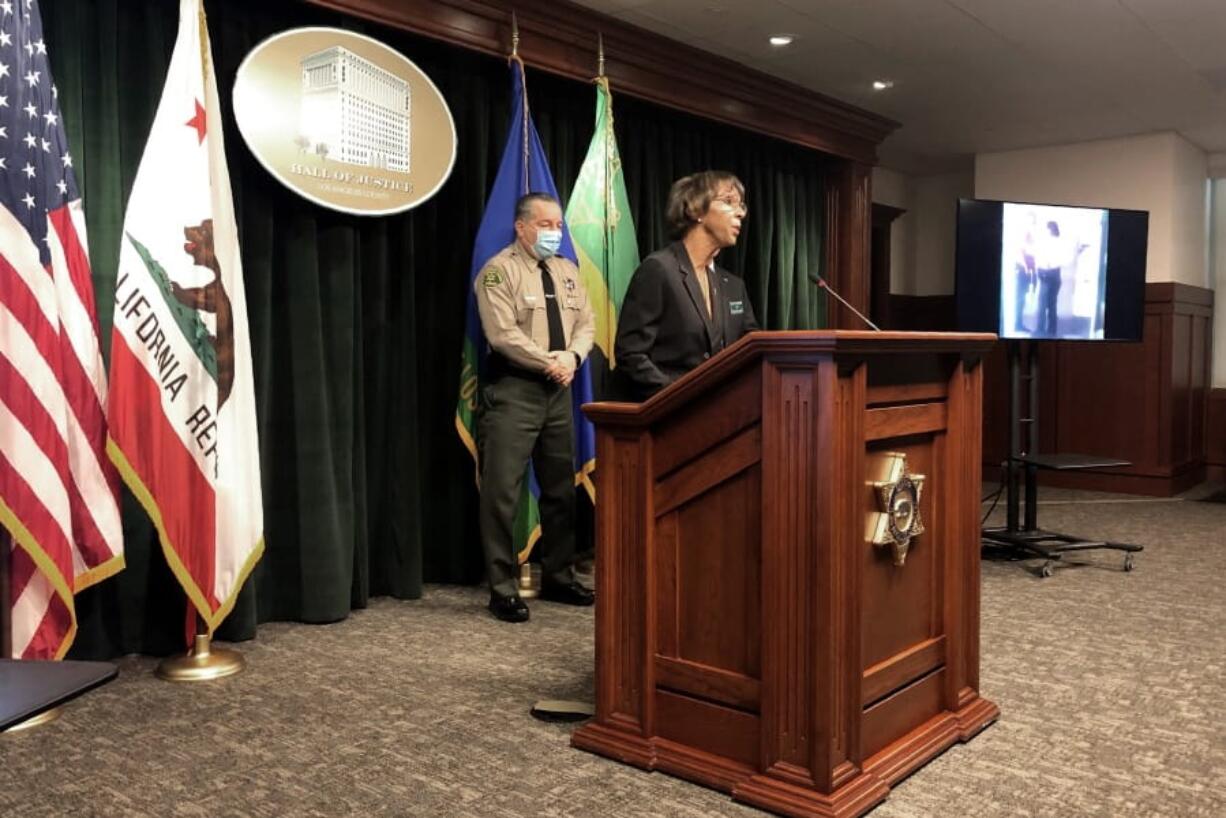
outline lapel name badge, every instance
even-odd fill
[[[730,314],[735,315],[740,315],[744,313],[744,306],[743,301],[734,301],[729,303],[730,310]]]

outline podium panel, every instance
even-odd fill
[[[735,799],[787,815],[858,815],[883,800],[893,784],[959,740],[964,742],[998,717],[997,708],[978,694],[978,531],[981,388],[980,360],[994,336],[832,331],[752,334],[643,404],[590,404],[584,408],[598,428],[597,508],[596,718],[573,734],[573,745],[648,769],[665,771],[731,793]]]

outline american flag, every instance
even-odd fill
[[[122,532],[118,507],[118,478],[106,454],[106,385],[85,232],[84,213],[52,79],[38,6],[34,0],[0,0],[0,523],[11,538],[11,644],[14,658],[62,658],[76,632],[73,593],[122,569]]]

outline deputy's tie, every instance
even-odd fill
[[[549,351],[562,350],[566,348],[565,336],[562,323],[561,314],[552,277],[547,267],[545,260],[539,260],[538,265],[542,278],[542,285],[545,297],[549,337]]]

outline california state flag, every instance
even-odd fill
[[[221,118],[207,28],[200,0],[181,0],[179,30],[164,90],[127,207],[115,294],[109,403],[112,460],[157,527],[165,557],[211,634],[232,608],[238,593],[263,551],[262,501],[251,358],[240,253],[224,150]]]

